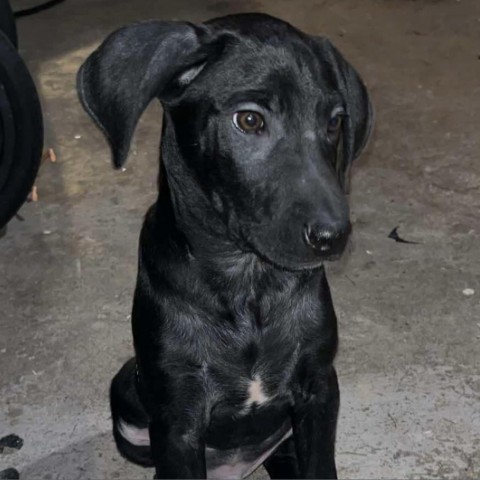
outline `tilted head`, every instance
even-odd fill
[[[199,203],[216,214],[232,238],[278,266],[290,269],[310,268],[343,250],[350,230],[349,213],[344,191],[348,168],[364,147],[370,131],[372,111],[366,90],[359,76],[327,39],[304,34],[287,23],[264,14],[243,14],[220,18],[200,25],[172,22],[146,22],[124,28],[112,34],[87,60],[79,72],[79,92],[83,105],[104,131],[111,145],[115,167],[121,167],[125,161],[136,124],[142,112],[153,98],[159,98],[164,105],[165,117],[162,156],[174,201],[194,210]],[[181,186],[187,179],[193,195],[185,194]]]

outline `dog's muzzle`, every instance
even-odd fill
[[[351,229],[351,224],[349,222],[344,225],[333,225],[311,224],[307,224],[304,226],[303,233],[304,240],[308,247],[314,250],[317,255],[325,257],[335,256],[340,254],[344,251]]]

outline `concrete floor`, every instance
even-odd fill
[[[0,468],[17,467],[23,479],[151,478],[153,473],[127,464],[115,451],[110,431],[107,391],[111,377],[132,351],[129,318],[136,271],[137,240],[143,214],[155,196],[160,107],[153,105],[142,119],[126,173],[111,171],[106,141],[79,107],[74,87],[75,74],[81,62],[109,31],[131,21],[150,18],[199,20],[240,11],[265,11],[282,17],[309,32],[327,34],[359,70],[368,84],[377,112],[376,132],[367,152],[355,167],[351,200],[355,232],[349,257],[331,268],[330,279],[340,324],[341,347],[337,362],[342,394],[337,444],[339,476],[346,479],[417,478],[480,478],[480,193],[480,2],[476,0],[362,0],[259,0],[232,1],[201,0],[71,0],[51,10],[18,22],[21,48],[41,90],[47,125],[47,145],[55,148],[59,162],[43,166],[38,182],[40,202],[26,205],[21,212],[26,221],[12,220],[6,236],[0,240],[0,436],[15,432],[26,441],[22,450],[0,456]],[[386,237],[397,224],[402,235],[421,244],[400,244]],[[476,290],[472,296],[463,295],[466,288]]]

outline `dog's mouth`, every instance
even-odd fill
[[[344,252],[332,254],[309,254],[305,259],[296,255],[292,255],[287,252],[282,252],[277,249],[276,250],[260,247],[259,242],[242,234],[241,249],[247,253],[253,253],[261,260],[279,269],[291,271],[299,271],[314,270],[322,268],[325,262],[331,262],[339,260]]]

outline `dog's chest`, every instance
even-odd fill
[[[270,397],[265,391],[264,385],[260,376],[255,374],[252,379],[248,379],[246,387],[246,397],[243,411],[248,412],[252,406],[257,405],[261,406],[269,401]]]
[[[278,375],[276,371],[270,371],[264,366],[250,376],[235,378],[230,377],[230,382],[223,383],[221,400],[212,409],[210,422],[206,437],[206,459],[209,478],[223,478],[227,479],[244,478],[251,473],[271,455],[282,441],[292,435],[288,411],[290,404],[287,385],[281,380],[278,384],[272,383],[272,378]]]
[[[214,398],[206,436],[207,449],[206,453],[209,478],[243,478],[260,465],[291,432],[288,410],[291,404],[290,383],[298,354],[297,349],[293,346],[287,345],[275,354],[260,341],[256,347],[238,344],[232,347],[227,358],[209,368],[209,381]]]
[[[224,409],[234,416],[238,417],[267,406],[274,401],[281,399],[285,400],[289,396],[292,378],[298,359],[298,355],[300,347],[292,342],[286,342],[279,344],[271,339],[255,338],[242,343],[233,344],[222,358],[208,366],[208,379],[213,395],[216,400],[216,409],[220,410]]]

